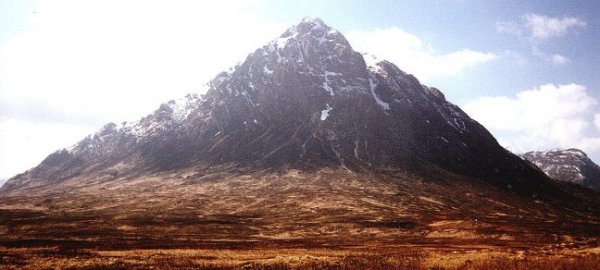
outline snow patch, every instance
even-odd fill
[[[265,65],[263,68],[263,72],[266,74],[270,75],[273,74],[273,70],[267,69],[269,68]]]
[[[340,73],[328,71],[323,72],[325,73],[325,76],[341,76],[342,74]]]
[[[298,62],[304,62],[304,57],[303,52],[301,48],[301,46],[298,40],[296,40],[296,46],[298,54]]]
[[[127,134],[131,135],[137,138],[141,137],[148,133],[148,131],[153,129],[156,125],[156,122],[151,123],[149,126],[144,126],[139,119],[138,121],[132,122],[124,122],[122,126],[122,130]]]
[[[321,114],[320,119],[321,121],[325,121],[328,117],[329,116],[329,112],[333,109],[329,104],[326,104],[326,109],[321,111]]]
[[[386,111],[390,109],[389,104],[380,99],[377,95],[375,91],[375,89],[377,85],[373,80],[372,78],[369,78],[369,82],[370,88],[371,93],[377,103],[380,106]]]
[[[304,23],[309,23],[314,25],[313,28],[313,29],[317,28],[321,28],[325,27],[324,23],[320,19],[315,17],[308,16],[304,18],[303,18],[301,22],[301,24]]]
[[[364,53],[363,56],[367,69],[368,69],[376,73],[380,73],[381,74],[385,73],[382,68],[377,65],[377,64],[382,61],[375,56],[367,53]]]
[[[448,107],[452,115],[453,124],[451,125],[453,126],[459,131],[462,133],[463,131],[467,131],[467,129],[465,123],[463,122],[461,114],[452,107],[452,105],[448,106]]]
[[[285,62],[286,59],[285,58],[281,56],[280,52],[278,50],[276,51],[277,57],[277,61],[278,63],[282,63]]]
[[[284,37],[283,35],[273,41],[277,48],[284,49],[290,39],[293,39],[297,37],[298,33],[296,26],[291,28],[290,28],[283,34],[287,36]]]
[[[288,37],[284,38],[278,38],[275,42],[275,43],[278,49],[279,48],[284,48],[287,43],[287,41],[292,37]]]
[[[173,100],[167,103],[167,104],[172,111],[172,119],[177,122],[181,122],[186,119],[193,110],[196,109],[201,99],[197,94],[187,94],[186,96],[177,100]]]
[[[323,88],[328,92],[329,92],[330,96],[334,96],[335,94],[333,90],[329,84],[330,83],[329,79],[327,75],[327,73],[326,73],[322,76],[324,76]]]
[[[367,66],[376,66],[376,64],[382,61],[375,56],[371,54],[365,53],[363,53],[363,58]]]
[[[205,97],[196,93],[192,94],[188,94],[179,99],[170,101],[165,104],[170,110],[171,117],[160,121],[144,121],[145,118],[131,122],[123,122],[120,127],[116,126],[115,131],[138,138],[145,136],[157,128],[165,128],[166,123],[180,123],[186,120],[191,113],[196,110]],[[222,83],[225,76],[220,75],[217,79],[203,85],[201,89],[197,91],[201,93],[206,93],[209,89],[212,86],[216,83]]]
[[[323,71],[323,75],[320,75],[324,78],[323,87],[328,93],[329,91],[330,96],[335,96],[335,94],[332,87],[331,88],[330,83],[329,76],[340,76],[343,74],[329,71]]]

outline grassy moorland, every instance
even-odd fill
[[[54,247],[50,248],[0,248],[0,261],[3,269],[496,269],[500,270],[513,269],[598,269],[600,265],[600,248],[582,248],[556,249],[548,248],[532,250],[463,247],[427,248],[421,247],[349,248],[321,248],[307,249],[293,248],[271,249],[155,249],[121,250],[68,249]]]
[[[299,172],[203,175],[200,179],[183,175],[154,175],[106,182],[90,180],[88,185],[36,192],[29,196],[27,190],[0,196],[0,269],[503,269],[600,269],[600,216],[595,209],[556,206],[559,202],[522,196],[484,183],[458,178],[433,181],[402,174],[386,177],[354,174],[350,172],[324,170],[314,173]],[[588,203],[599,198],[581,191]]]

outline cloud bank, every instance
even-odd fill
[[[555,37],[561,37],[566,35],[570,30],[574,30],[578,28],[586,27],[587,23],[578,17],[568,16],[563,16],[562,18],[545,16],[532,13],[529,13],[522,16],[525,23],[525,27],[529,30],[533,39],[538,40],[544,40]]]
[[[426,81],[431,78],[448,77],[456,75],[476,65],[488,62],[497,58],[496,54],[476,51],[469,49],[464,49],[447,53],[437,53],[428,45],[423,42],[420,38],[397,27],[391,27],[383,29],[376,29],[372,31],[351,31],[346,35],[355,50],[369,53],[386,60],[393,62],[406,72],[414,75],[421,80]]]
[[[563,85],[545,84],[533,89],[521,91],[513,97],[506,96],[484,97],[478,98],[464,104],[463,109],[472,117],[481,123],[493,133],[503,145],[516,152],[521,152],[554,148],[567,148],[574,147],[582,149],[595,158],[600,157],[600,139],[597,135],[600,130],[600,113],[594,113],[598,107],[598,101],[589,95],[585,86],[574,84]]]
[[[251,8],[260,2],[254,1],[122,1],[109,0],[103,1],[58,0],[38,2],[34,10],[22,15],[26,28],[18,34],[0,38],[0,158],[0,178],[8,178],[37,164],[48,154],[58,149],[70,146],[110,121],[116,122],[136,120],[157,108],[160,103],[194,92],[215,75],[233,65],[255,49],[284,31],[287,25],[259,18],[251,12]]]
[[[563,37],[577,30],[587,26],[587,22],[578,17],[571,16],[553,17],[531,13],[527,13],[521,17],[521,22],[496,22],[496,28],[497,32],[527,39],[530,43],[532,48],[532,54],[548,63],[562,65],[570,63],[570,59],[566,56],[559,54],[550,54],[545,52],[539,48],[541,44],[555,38]]]

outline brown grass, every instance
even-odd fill
[[[458,179],[454,181],[427,181],[407,176],[376,177],[368,174],[356,175],[343,171],[321,171],[313,173],[291,171],[286,173],[227,174],[211,177],[188,178],[178,175],[156,175],[147,178],[123,179],[75,188],[70,192],[49,191],[40,195],[18,194],[0,197],[0,269],[375,269],[600,269],[600,215],[593,211],[575,211],[558,207],[481,183]]]
[[[540,251],[488,250],[465,250],[458,248],[451,250],[447,249],[441,250],[420,247],[414,248],[391,249],[383,247],[376,249],[261,249],[244,250],[222,249],[153,249],[131,250],[71,250],[56,248],[0,248],[0,269],[178,269],[462,269],[496,269],[500,270],[517,269],[547,269],[551,270],[582,269],[600,269],[600,254],[597,249],[571,249],[557,250],[550,253]]]

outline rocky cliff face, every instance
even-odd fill
[[[132,123],[108,124],[95,134],[89,136],[71,148],[60,150],[50,155],[38,166],[9,180],[1,190],[6,191],[50,184],[85,175],[97,175],[109,180],[113,177],[187,168],[205,168],[226,164],[234,167],[280,169],[289,168],[308,170],[325,167],[341,167],[351,171],[375,171],[385,168],[395,168],[417,173],[440,169],[527,193],[543,193],[551,187],[545,176],[528,163],[499,146],[487,130],[446,99],[439,90],[422,84],[415,78],[389,62],[356,52],[341,33],[315,18],[308,18],[290,28],[278,38],[253,52],[241,63],[207,83],[205,95],[190,94],[179,100],[167,102],[150,115]]]
[[[573,183],[588,187],[600,192],[600,167],[596,164],[582,151],[578,149],[555,149],[547,151],[534,151],[523,154],[522,157],[536,165],[550,177],[557,180]]]

